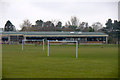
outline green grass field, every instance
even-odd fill
[[[3,58],[3,78],[117,78],[118,76],[118,49],[117,45],[85,45],[80,45],[78,50],[79,54],[79,56],[77,60],[75,57],[75,46],[71,45],[71,46],[66,45],[58,46],[52,45],[54,46],[50,46],[50,55],[48,58],[47,53],[47,46],[45,46],[45,51],[42,50],[42,46],[39,46],[27,45],[24,47],[24,51],[21,50],[21,45],[3,45],[2,51],[3,50],[2,54]],[[101,46],[102,46],[104,47],[102,48]]]

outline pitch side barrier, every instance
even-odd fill
[[[48,43],[53,42],[67,42],[76,43],[76,58],[78,58],[78,41],[57,41],[51,40],[47,40],[48,47],[47,48],[47,56],[49,56],[49,46],[50,44]]]

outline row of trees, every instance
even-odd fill
[[[109,35],[108,40],[109,43],[116,43],[120,42],[120,21],[114,20],[114,22],[110,19],[109,18],[105,25],[107,26],[102,28],[102,32],[103,32]]]
[[[119,24],[120,26],[120,21],[114,20],[114,22],[113,24],[111,19],[108,19],[108,20],[105,25],[106,25],[106,27],[102,27],[104,26],[99,22],[97,22],[93,23],[90,27],[87,22],[80,22],[78,18],[76,17],[71,17],[70,21],[67,21],[64,26],[62,26],[62,22],[60,21],[48,21],[44,22],[43,20],[37,20],[35,23],[35,25],[32,25],[32,24],[28,19],[24,20],[22,24],[20,25],[21,29],[20,31],[76,31],[91,32],[98,31],[102,32],[101,31],[106,33],[115,32],[119,31],[120,29]],[[4,30],[7,31],[16,31],[16,29],[14,25],[8,20],[5,25]]]
[[[80,22],[78,18],[76,17],[71,17],[71,19],[65,23],[65,25],[63,26],[61,21],[46,21],[44,22],[43,20],[39,20],[35,21],[35,25],[32,25],[32,24],[28,19],[24,20],[22,24],[19,26],[21,26],[21,30],[19,31],[75,31],[90,32],[103,32],[109,35],[108,40],[109,43],[116,43],[118,42],[118,38],[120,38],[117,36],[120,36],[119,34],[120,30],[120,21],[115,20],[113,21],[110,19],[109,18],[105,24],[107,26],[103,27],[103,25],[99,22],[97,22],[93,23],[90,27],[89,24],[86,22]],[[8,20],[5,25],[4,30],[7,31],[16,31],[15,26]]]
[[[44,22],[43,20],[37,20],[35,23],[35,25],[32,25],[32,24],[28,19],[24,20],[22,24],[21,25],[21,31],[75,31],[90,32],[98,31],[103,27],[102,24],[99,22],[97,22],[93,23],[90,27],[87,22],[80,22],[78,18],[76,17],[71,17],[71,19],[64,24],[66,25],[63,26],[61,21],[48,21]]]

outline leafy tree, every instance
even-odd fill
[[[120,24],[119,26],[120,22],[119,20],[119,22],[116,20],[114,20],[113,27],[113,31],[119,31],[120,29]]]
[[[80,31],[84,31],[83,30],[85,27],[86,22],[82,22],[79,26],[78,29],[79,27]]]
[[[48,21],[44,22],[44,27],[54,27],[54,25],[51,21]]]
[[[8,20],[5,25],[4,30],[5,31],[16,31],[16,29],[14,25]]]
[[[108,42],[111,43],[118,43],[119,36],[118,38],[119,35],[120,29],[120,27],[119,22],[116,20],[115,19],[113,24],[111,19],[107,19],[109,20],[106,22],[106,28],[103,29],[103,31],[109,35]]]
[[[89,27],[86,27],[81,31],[85,32],[89,32]]]
[[[56,26],[58,28],[62,28],[62,22],[59,21]]]
[[[113,28],[113,24],[111,19],[108,19],[108,20],[105,25],[106,25],[106,29],[110,30],[111,29]]]
[[[80,31],[86,31],[86,30],[89,26],[87,22],[83,22],[79,25],[78,29],[80,29]]]
[[[89,32],[94,32],[94,30],[90,25],[89,30]]]
[[[71,26],[68,27],[74,30],[78,27],[76,26],[69,25]]]
[[[43,27],[42,24],[43,26],[43,21],[41,20],[37,20],[36,22],[36,26],[39,27]]]
[[[43,29],[42,27],[43,31],[55,31],[55,27],[53,23],[51,22],[53,21],[47,21],[43,23]]]

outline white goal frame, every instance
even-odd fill
[[[47,56],[49,56],[49,42],[71,42],[76,43],[76,58],[78,58],[78,41],[53,41],[47,40],[48,47],[47,48]]]
[[[24,42],[27,41],[43,41],[43,52],[44,50],[44,39],[40,40],[22,40],[22,52],[24,49]]]

